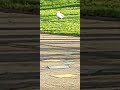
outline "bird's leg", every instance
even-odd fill
[[[59,21],[59,18],[58,19]]]

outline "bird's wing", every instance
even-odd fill
[[[61,14],[62,17],[65,17],[63,16],[65,15]]]

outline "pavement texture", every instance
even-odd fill
[[[39,16],[37,15],[24,14],[12,13],[8,13],[0,12],[0,90],[38,90],[40,89],[39,84],[40,86],[40,77],[39,70],[40,66],[39,53],[40,44],[39,35]]]
[[[81,45],[80,54],[80,74],[81,72],[80,76],[81,80],[80,79],[81,86],[81,90],[120,90],[119,82],[120,78],[120,41],[119,43],[120,37],[120,22],[118,21],[97,20],[87,19],[83,19],[82,17],[81,22],[81,28],[80,47]]]
[[[0,60],[0,90],[57,90],[120,90],[119,84],[120,76],[120,69],[119,67],[120,63],[119,58],[120,60],[120,42],[119,44],[120,36],[120,23],[115,21],[107,21],[97,20],[85,19],[81,19],[81,37],[66,36],[58,35],[40,34],[40,43],[39,40],[39,28],[37,24],[39,24],[39,19],[38,21],[39,16],[33,15],[22,14],[8,13],[4,13],[0,12],[0,44],[1,42],[0,51],[0,57],[3,57]],[[40,60],[34,57],[39,56],[40,51]],[[28,34],[28,30],[30,30]],[[23,18],[25,19],[20,19]],[[39,49],[40,46],[40,50]]]
[[[40,73],[40,90],[80,90],[80,37],[76,37],[68,36],[57,35],[41,34],[40,39]],[[61,66],[68,66],[68,68],[60,68],[60,65]],[[55,68],[48,68],[48,66],[54,67]],[[57,67],[58,65],[59,67]]]

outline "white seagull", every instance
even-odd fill
[[[64,19],[64,15],[59,11],[57,11],[57,14],[56,14],[58,18],[62,19],[63,17]]]

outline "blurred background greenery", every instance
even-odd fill
[[[14,9],[23,11],[27,11],[32,12],[38,14],[39,14],[40,7],[40,3],[39,0],[0,0],[0,8],[3,9]]]
[[[81,16],[99,16],[114,17],[118,17],[116,18],[120,17],[120,0],[81,0]]]

